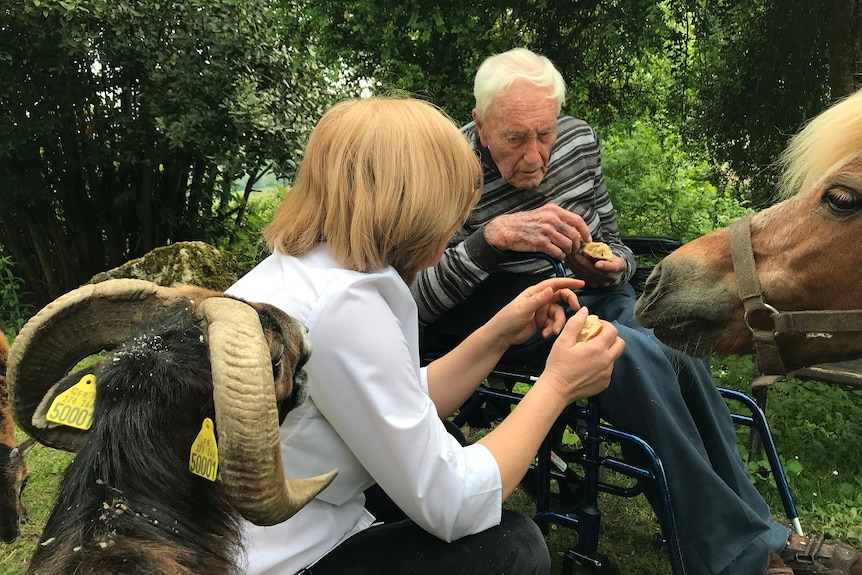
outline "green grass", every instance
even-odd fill
[[[862,459],[859,439],[862,434],[862,390],[849,390],[820,383],[793,380],[774,386],[768,393],[767,416],[795,498],[803,526],[807,532],[826,531],[857,546],[862,546]],[[653,536],[660,531],[657,520],[643,496],[628,499],[602,494],[599,501],[602,517],[599,551],[612,557],[625,575],[667,575],[670,569],[665,551],[653,547]],[[24,496],[32,521],[23,527],[21,537],[13,545],[0,544],[0,575],[21,575],[34,549],[51,508],[61,474],[73,456],[38,445],[27,456],[31,478]],[[713,369],[717,384],[750,392],[751,359],[743,358],[714,363]],[[562,565],[562,554],[577,541],[576,532],[562,527],[551,527],[547,539],[554,563],[552,573],[560,574]],[[776,518],[783,519],[782,507],[772,480],[759,478],[757,471],[762,462],[751,462],[752,479],[772,507]],[[518,491],[505,504],[528,515],[535,513],[533,501],[526,493]],[[747,429],[741,428],[738,436],[741,453],[747,454]]]
[[[768,393],[767,418],[798,509],[800,520],[806,533],[825,531],[858,547],[862,547],[862,461],[859,438],[862,434],[862,390],[795,379],[774,385]],[[666,552],[655,548],[653,538],[660,531],[657,519],[643,496],[630,499],[601,494],[599,500],[602,516],[599,551],[610,556],[625,575],[663,575],[672,573]],[[750,358],[733,358],[713,363],[714,379],[718,385],[750,393],[753,365]],[[780,498],[771,476],[763,478],[758,472],[768,464],[764,458],[748,463],[754,483],[770,505],[776,520],[786,522]],[[553,562],[552,574],[561,573],[562,554],[577,541],[577,534],[569,528],[551,528],[547,539]],[[530,516],[535,510],[532,500],[525,493],[515,493],[506,505]],[[748,428],[739,427],[738,444],[744,460],[748,460]],[[738,404],[732,403],[730,408],[739,410]]]

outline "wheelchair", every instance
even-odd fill
[[[602,513],[597,502],[600,492],[630,498],[643,494],[645,485],[650,485],[657,495],[655,509],[661,532],[653,538],[653,545],[666,547],[673,575],[683,575],[688,573],[682,560],[676,521],[670,503],[670,495],[662,462],[651,446],[639,437],[608,425],[603,421],[597,400],[591,398],[571,405],[560,416],[545,439],[521,486],[535,499],[536,512],[533,518],[546,535],[552,523],[572,529],[578,534],[577,542],[564,553],[562,575],[612,575],[618,573],[612,559],[599,551],[599,535]],[[524,396],[518,390],[518,384],[530,385],[539,375],[537,369],[521,365],[498,364],[485,381],[452,419],[456,425],[487,426],[491,420],[503,418]],[[719,387],[722,396],[743,408],[743,414],[731,408],[733,423],[751,427],[759,437],[787,517],[798,533],[802,534],[794,501],[763,411],[753,398],[739,391]],[[638,236],[622,238],[636,255],[651,258],[653,263],[681,245],[676,239],[664,237]],[[634,465],[609,452],[619,452],[609,447],[626,445],[643,455],[644,465]],[[557,275],[565,275],[562,263],[542,254],[516,254],[520,258],[539,258],[547,262]],[[648,264],[640,267],[631,282],[638,294],[652,267]],[[627,482],[606,480],[609,471],[616,477],[630,478]],[[430,353],[422,359],[427,363],[436,356]]]

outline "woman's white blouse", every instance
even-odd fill
[[[499,524],[501,513],[501,482],[498,467],[490,452],[480,444],[462,447],[444,428],[429,397],[425,368],[420,368],[417,309],[407,285],[392,267],[364,274],[344,269],[321,244],[300,258],[273,253],[226,292],[251,302],[265,302],[279,307],[308,326],[313,351],[306,367],[308,378],[308,399],[288,414],[280,429],[285,472],[291,477],[310,477],[338,467],[339,473],[331,485],[292,518],[278,525],[265,528],[245,523],[245,568],[248,574],[292,574],[320,558],[348,536],[371,525],[375,520],[364,508],[364,490],[377,482],[413,521],[440,539],[451,541]]]

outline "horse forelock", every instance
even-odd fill
[[[839,101],[813,119],[798,133],[791,140],[779,159],[778,163],[782,170],[779,191],[782,198],[787,198],[801,191],[812,189],[818,180],[840,161],[862,154],[862,89]]]

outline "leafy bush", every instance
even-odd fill
[[[679,135],[655,121],[640,120],[631,125],[611,128],[603,139],[603,168],[608,189],[617,212],[617,218],[623,235],[665,235],[687,241],[729,224],[748,212],[727,190],[716,187],[713,181],[719,181],[716,170],[705,159],[685,149]]]
[[[862,390],[795,378],[769,387],[766,413],[768,422],[804,528],[810,532],[823,531],[857,546],[862,545],[862,460],[859,456],[858,438],[862,430]],[[713,377],[717,385],[733,388],[750,394],[754,369],[752,357],[713,359]],[[753,480],[780,519],[781,503],[772,477],[762,472],[768,465],[762,453],[759,458],[747,462]],[[748,460],[748,432],[740,429],[738,439],[743,458]]]
[[[27,302],[23,281],[14,272],[14,264],[10,256],[0,256],[0,330],[16,333],[33,313],[32,306]]]
[[[263,240],[262,234],[264,229],[272,219],[275,209],[288,190],[285,186],[278,184],[252,194],[249,199],[246,215],[241,227],[233,231],[232,238],[229,245],[219,246],[230,251],[237,258],[240,275],[246,273],[260,261],[270,253]]]

